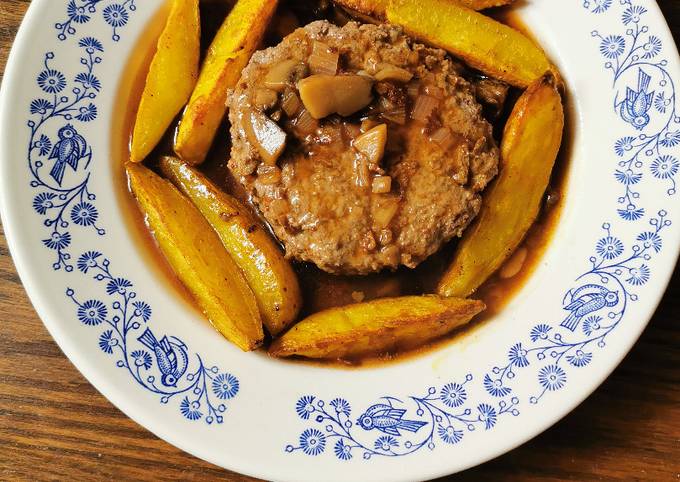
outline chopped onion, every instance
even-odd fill
[[[402,68],[397,67],[393,65],[388,64],[384,64],[379,72],[375,76],[376,81],[383,81],[387,80],[405,83],[409,82],[413,77],[412,73]]]
[[[430,140],[438,144],[443,150],[447,150],[451,147],[455,140],[452,131],[446,127],[442,127],[437,130],[430,136]]]
[[[432,114],[439,104],[438,100],[432,97],[425,95],[419,95],[416,100],[415,105],[411,114],[411,117],[415,120],[419,122],[427,122]]]
[[[408,85],[407,89],[408,95],[414,98],[418,97],[420,94],[420,84],[417,82],[413,82]]]
[[[391,192],[391,185],[392,181],[391,177],[387,176],[378,176],[373,179],[372,184],[372,192],[378,194],[385,194]]]
[[[404,125],[406,123],[406,119],[407,115],[405,107],[400,107],[393,110],[386,111],[381,114],[383,118],[400,125]]]
[[[339,55],[337,52],[333,53],[326,44],[316,41],[313,46],[312,54],[309,58],[309,66],[312,74],[316,74],[335,75],[337,72],[339,59]]]
[[[316,130],[317,126],[317,122],[310,114],[306,109],[302,109],[296,120],[296,127],[302,134],[306,135],[311,134]]]
[[[281,178],[281,171],[278,167],[261,164],[257,169],[258,180],[263,184],[268,185],[275,184],[279,182]]]
[[[262,110],[266,110],[270,109],[274,107],[278,101],[278,96],[276,92],[272,90],[265,88],[261,88],[256,91],[255,95],[254,100],[255,105]]]
[[[400,203],[400,198],[396,196],[383,194],[379,195],[373,195],[371,199],[371,213],[375,228],[384,229],[388,227],[392,220],[396,215],[399,209]]]
[[[295,116],[299,111],[302,106],[302,104],[297,94],[292,90],[288,90],[284,95],[282,101],[282,107],[285,113],[290,117]]]
[[[441,88],[430,85],[427,85],[424,90],[426,95],[433,97],[437,99],[442,99],[443,97],[443,91]]]
[[[371,185],[370,172],[368,166],[368,160],[362,155],[357,155],[354,160],[355,182],[356,186],[360,188],[366,188]]]

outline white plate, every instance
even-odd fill
[[[506,310],[459,343],[449,344],[423,356],[390,365],[358,370],[343,370],[280,362],[259,353],[245,355],[223,340],[205,321],[167,290],[130,235],[115,187],[118,168],[122,104],[128,101],[131,69],[137,68],[133,50],[149,47],[163,12],[163,0],[33,0],[13,49],[3,84],[0,125],[2,219],[17,268],[40,317],[68,357],[99,390],[129,416],[165,440],[212,463],[250,475],[279,480],[407,480],[431,478],[468,468],[508,451],[549,427],[589,395],[619,363],[643,330],[664,291],[677,259],[680,211],[676,191],[680,153],[680,122],[675,84],[680,78],[677,51],[660,11],[652,0],[530,0],[522,2],[521,15],[565,75],[573,121],[573,154],[566,205],[554,239],[537,270]],[[166,335],[180,360],[177,383],[160,372],[155,354],[137,339],[149,327],[159,340]],[[365,412],[393,427],[385,432],[362,423]],[[59,167],[65,170],[59,186]]]

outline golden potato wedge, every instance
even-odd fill
[[[200,173],[178,158],[166,157],[161,160],[160,167],[165,176],[192,201],[213,228],[221,240],[224,247],[241,270],[254,294],[264,325],[273,336],[277,335],[296,319],[302,303],[300,288],[296,274],[274,241],[240,202],[216,187]]]
[[[136,117],[131,145],[131,162],[140,162],[146,158],[156,146],[174,119],[188,100],[196,82],[200,56],[200,25],[198,0],[174,0],[166,24],[157,44],[157,48],[151,63]]]
[[[399,349],[414,348],[442,336],[467,323],[476,315],[485,309],[484,303],[480,301],[432,296],[409,296],[397,298],[388,298],[331,309],[314,314],[299,323],[270,346],[269,353],[274,356],[283,357],[295,355],[319,359],[350,359],[369,354],[380,354]]]
[[[226,103],[228,90],[234,87],[240,78],[243,69],[258,46],[278,4],[278,0],[239,0],[221,27],[211,45],[201,70],[198,81],[184,113],[176,136],[174,149],[177,154],[188,163],[195,165],[203,162],[211,146],[218,128],[227,110]]]
[[[552,75],[546,75],[530,86],[517,102],[506,125],[501,146],[501,170],[499,176],[484,196],[484,201],[476,222],[465,234],[458,247],[451,265],[438,286],[438,294],[445,296],[469,296],[497,270],[503,265],[520,244],[538,215],[561,144],[564,126],[564,114],[561,98]],[[517,190],[518,185],[522,185],[521,196]]]
[[[178,277],[193,295],[197,303],[220,333],[244,351],[254,350],[263,342],[263,329],[255,298],[240,270],[224,249],[219,239],[198,210],[168,181],[161,178],[150,170],[138,164],[127,164],[127,172],[131,189],[162,252]]]
[[[469,65],[492,77],[505,81],[515,86],[524,88],[539,78],[552,67],[544,52],[528,38],[518,31],[491,18],[475,11],[447,0],[391,0],[387,6],[386,15],[389,22],[402,26],[407,33],[425,42],[447,50],[466,61]]]
[[[333,0],[336,4],[347,9],[351,12],[354,12],[371,17],[381,19],[385,18],[387,7],[391,0]],[[461,5],[474,10],[481,10],[489,8],[508,5],[516,0],[447,0],[447,2]]]

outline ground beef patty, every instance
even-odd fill
[[[483,117],[472,87],[461,75],[463,69],[442,51],[415,43],[397,27],[349,23],[341,28],[324,21],[315,22],[289,35],[280,45],[254,54],[229,102],[233,148],[229,168],[243,184],[283,245],[289,258],[311,262],[327,272],[338,274],[365,274],[402,265],[414,268],[453,237],[460,236],[481,208],[480,192],[497,173],[499,153],[490,125]],[[311,101],[305,103],[300,80],[319,74],[326,75],[311,94],[321,103],[352,90],[353,94],[338,101],[342,105],[333,114],[315,120]],[[369,80],[370,103],[354,112],[366,91],[361,89],[362,79]],[[385,131],[387,140],[381,151]]]

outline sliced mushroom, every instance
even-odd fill
[[[331,114],[336,113],[343,116],[349,116],[368,106],[372,100],[372,80],[366,77],[355,75],[313,75],[302,80],[298,84],[301,99],[306,108],[314,119],[321,119]]]
[[[384,155],[387,138],[387,124],[380,124],[356,138],[353,142],[353,147],[367,158],[370,163],[376,164],[380,163]]]
[[[283,92],[290,83],[295,73],[299,70],[305,70],[305,65],[293,59],[289,59],[281,62],[273,66],[266,75],[264,81],[264,86],[278,92]]]
[[[286,142],[286,134],[275,122],[259,111],[253,110],[245,116],[246,123],[244,123],[247,137],[257,150],[265,164],[274,166],[285,148]]]
[[[374,76],[377,81],[393,81],[402,83],[406,83],[410,82],[413,77],[413,74],[407,70],[390,64],[383,64],[381,69]]]

